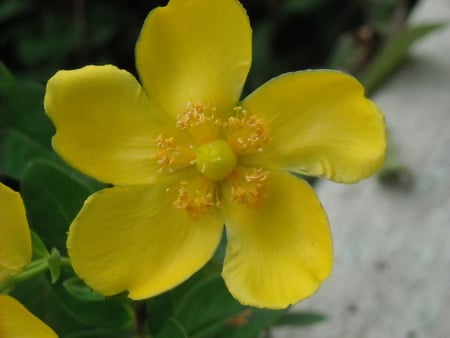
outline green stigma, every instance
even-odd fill
[[[237,161],[235,154],[227,142],[221,139],[218,139],[198,147],[196,151],[197,155],[196,162],[197,169],[205,176],[210,179],[217,181],[223,180],[225,178],[233,171],[236,165]]]

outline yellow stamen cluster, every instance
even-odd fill
[[[156,144],[159,149],[155,155],[155,159],[159,166],[159,171],[162,172],[166,169],[170,172],[174,171],[174,169],[179,168],[190,165],[195,157],[195,153],[191,150],[184,147],[181,147],[176,144],[174,137],[164,138],[160,133],[156,140]]]
[[[234,108],[235,116],[230,117],[227,121],[221,123],[221,125],[226,131],[228,135],[228,141],[235,151],[239,154],[253,152],[261,152],[264,150],[264,146],[270,143],[271,139],[269,136],[269,132],[263,120],[254,115],[248,115],[247,111],[239,106]]]
[[[209,212],[213,207],[219,205],[215,201],[214,195],[213,194],[215,190],[215,184],[212,184],[202,189],[193,187],[188,181],[180,181],[180,187],[178,190],[178,195],[177,199],[173,203],[174,206],[179,209],[182,209],[188,213],[192,217],[197,217],[205,214]]]
[[[255,208],[260,207],[265,195],[265,183],[270,173],[262,168],[237,168],[230,179],[231,187],[231,201],[238,203],[243,204],[250,208]]]
[[[216,139],[218,134],[218,126],[221,122],[214,116],[216,108],[209,105],[210,104],[205,105],[201,103],[193,103],[189,102],[186,107],[185,111],[177,116],[176,126],[181,129],[187,131],[195,141],[199,144],[205,143]]]
[[[193,103],[189,102],[186,107],[185,111],[177,116],[176,126],[181,129],[185,129],[189,127],[197,126],[201,124],[208,123],[215,123],[216,119],[215,120],[214,113],[216,108],[209,105],[205,105],[201,103]]]

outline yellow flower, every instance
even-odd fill
[[[4,185],[0,183],[0,282],[9,276],[13,276],[21,271],[31,261],[31,239],[23,203],[20,195]],[[33,315],[15,299],[6,295],[0,295],[0,338],[7,338],[33,337],[52,338],[57,337],[53,331],[36,317]]]
[[[292,176],[288,172],[318,176],[345,183],[355,182],[370,175],[382,164],[385,148],[385,134],[383,117],[375,105],[363,96],[363,88],[354,78],[336,71],[309,71],[286,74],[271,80],[241,101],[240,96],[251,62],[251,30],[247,14],[236,0],[170,0],[169,5],[153,10],[146,20],[136,47],[136,64],[142,85],[129,73],[111,66],[89,66],[76,70],[59,72],[48,81],[44,107],[58,130],[52,141],[55,150],[72,165],[95,178],[113,185],[90,196],[69,229],[68,246],[74,269],[92,288],[107,296],[126,291],[132,299],[142,299],[161,293],[181,283],[204,265],[212,256],[220,240],[224,222],[228,240],[223,275],[230,292],[242,303],[260,307],[283,308],[312,294],[329,274],[332,263],[332,244],[326,216],[315,194],[307,183]]]

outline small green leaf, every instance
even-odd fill
[[[50,256],[48,259],[49,268],[51,276],[51,281],[53,285],[60,278],[61,272],[61,256],[58,250],[54,248],[53,248]]]
[[[97,293],[88,287],[81,279],[77,277],[73,277],[63,282],[64,288],[72,295],[78,299],[89,302],[96,301],[101,301],[105,299],[105,297]]]
[[[165,322],[162,328],[158,333],[155,338],[187,338],[189,337],[185,330],[179,322],[175,319],[171,317],[169,317]]]
[[[415,42],[433,32],[444,27],[445,23],[429,23],[425,24],[421,24],[416,26],[408,27],[388,40],[367,69],[359,76],[360,80],[363,84],[367,92],[371,93],[400,66],[408,54],[410,48]]]
[[[38,235],[33,231],[31,231],[32,246],[33,252],[33,260],[36,260],[42,258],[48,257],[51,255],[50,254],[45,245]]]
[[[288,312],[274,323],[278,326],[307,326],[315,324],[326,320],[327,318],[325,315],[317,312]]]

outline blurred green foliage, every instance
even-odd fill
[[[402,29],[408,14],[417,0],[243,0],[243,4],[251,19],[254,30],[254,61],[247,88],[251,90],[272,77],[284,72],[310,68],[322,68],[330,66],[347,69],[354,73],[362,70],[389,36]],[[0,59],[16,76],[43,83],[57,70],[75,68],[88,64],[100,64],[111,63],[134,72],[134,46],[144,19],[152,8],[167,3],[161,0],[110,1],[106,0],[44,0],[40,1],[20,0],[3,0],[0,4]],[[341,59],[336,55],[339,50]]]

